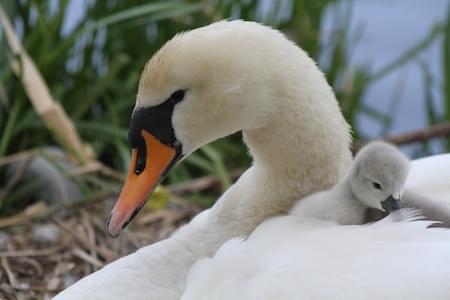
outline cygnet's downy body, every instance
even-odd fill
[[[343,225],[358,224],[363,224],[365,219],[365,214],[368,208],[373,208],[388,212],[391,212],[400,208],[400,196],[409,171],[409,160],[397,149],[393,146],[383,142],[372,142],[363,148],[356,156],[345,178],[331,189],[326,191],[319,192],[302,199],[293,207],[290,214],[300,216],[332,221]]]

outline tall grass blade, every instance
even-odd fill
[[[409,62],[417,57],[417,55],[421,53],[424,49],[428,48],[435,40],[438,36],[442,34],[444,27],[442,24],[436,24],[431,30],[424,38],[415,45],[403,53],[402,55],[378,70],[378,71],[371,75],[370,80],[374,82],[384,77],[388,74]]]
[[[19,57],[21,69],[15,59],[11,63],[15,72],[21,79],[24,87],[34,107],[46,124],[50,131],[54,134],[55,138],[62,146],[76,157],[80,163],[85,163],[91,160],[91,158],[78,135],[72,122],[63,109],[58,103],[54,101],[41,75],[33,62],[21,44],[10,22],[1,5],[0,6],[0,21],[6,34],[6,38],[13,53]]]

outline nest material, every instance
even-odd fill
[[[62,212],[55,214],[51,214],[39,221],[27,220],[22,214],[17,220],[17,225],[10,218],[7,223],[0,224],[0,255],[0,299],[49,299],[60,291],[81,278],[101,268],[105,265],[144,246],[168,237],[174,230],[191,219],[201,209],[185,202],[171,202],[170,208],[143,211],[127,230],[122,233],[118,239],[113,239],[108,236],[105,229],[105,223],[111,204],[107,201],[103,201],[68,212]]]

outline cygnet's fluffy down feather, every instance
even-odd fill
[[[369,299],[448,300],[450,296],[450,238],[450,232],[446,229],[426,229],[430,222],[424,221],[411,221],[418,218],[413,212],[403,209],[392,214],[380,221],[369,225],[337,226],[331,222],[299,218],[294,216],[277,217],[267,221],[257,228],[247,240],[233,239],[224,244],[213,258],[204,258],[196,263],[189,274],[183,300],[256,299],[291,299],[352,300]]]
[[[329,190],[319,192],[299,200],[289,213],[297,216],[312,217],[324,220],[333,221],[340,224],[347,225],[363,224],[366,218],[366,212],[368,208],[373,208],[381,211],[385,210],[382,203],[388,201],[395,202],[398,206],[401,193],[407,177],[409,169],[409,160],[398,149],[391,145],[383,142],[377,141],[366,145],[356,156],[349,170],[344,178],[337,184]]]

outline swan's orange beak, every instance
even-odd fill
[[[125,184],[117,201],[114,206],[107,224],[107,230],[110,236],[116,237],[127,224],[133,219],[143,206],[151,193],[163,177],[179,156],[177,152],[173,147],[163,144],[151,134],[144,130],[141,130],[141,135],[145,142],[145,166],[143,170],[138,172],[136,168],[139,154],[137,148],[132,148],[131,162]]]

